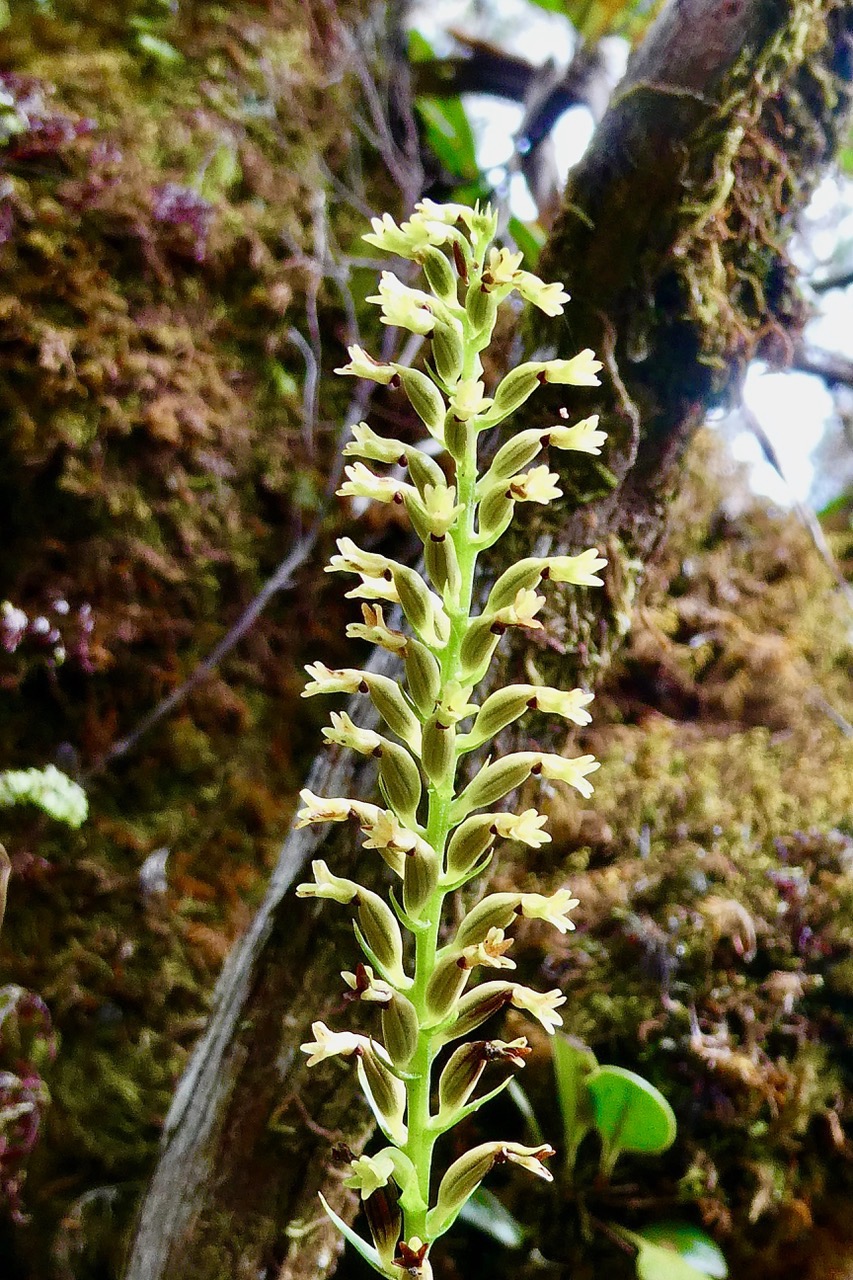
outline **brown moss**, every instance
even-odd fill
[[[330,172],[349,182],[360,143],[350,126],[361,92],[349,49],[325,9],[290,2],[180,5],[180,11],[58,2],[47,15],[19,5],[0,41],[12,93],[27,97],[35,124],[5,149],[0,327],[0,419],[3,594],[35,616],[60,599],[91,608],[95,628],[59,668],[3,657],[0,732],[3,765],[50,760],[59,748],[67,768],[88,768],[209,653],[314,516],[336,440],[345,388],[324,393],[312,435],[303,420],[305,362],[292,334],[309,334],[316,306],[326,367],[339,363],[348,299],[326,283],[316,253],[321,200],[330,246],[351,244],[364,219],[331,187]],[[91,1276],[117,1272],[120,1242],[188,1048],[201,1028],[212,980],[232,939],[247,924],[290,818],[309,740],[293,713],[307,647],[339,630],[322,581],[273,606],[232,658],[138,752],[88,781],[93,818],[77,836],[57,835],[33,815],[15,814],[5,834],[16,866],[1,955],[4,978],[44,993],[60,1032],[61,1050],[49,1078],[54,1105],[25,1190],[31,1226],[0,1245],[16,1276]],[[168,849],[166,896],[143,892],[138,873],[147,855]],[[179,64],[145,53],[138,36],[145,31],[175,48]],[[366,6],[339,5],[339,21],[352,23]]]

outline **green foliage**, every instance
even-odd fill
[[[642,1239],[650,1244],[674,1253],[698,1272],[715,1280],[726,1280],[728,1269],[724,1255],[717,1244],[704,1232],[694,1226],[676,1222],[668,1222],[647,1226],[637,1233],[635,1239]],[[642,1245],[641,1250],[647,1249],[647,1245]]]
[[[39,808],[51,817],[75,829],[80,827],[88,815],[88,803],[85,791],[52,764],[42,769],[11,770],[0,773],[0,807],[9,807],[21,804],[30,804]]]
[[[426,142],[438,159],[447,173],[461,183],[474,182],[479,175],[473,131],[461,101],[458,97],[444,98],[422,96],[416,99],[415,107],[425,127]]]
[[[659,1090],[635,1073],[616,1066],[603,1066],[591,1074],[587,1082],[594,1125],[602,1140],[601,1168],[604,1173],[609,1175],[621,1153],[659,1154],[667,1149],[676,1137],[676,1122],[672,1109]]]

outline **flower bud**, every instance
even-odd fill
[[[384,796],[396,814],[404,823],[411,824],[415,822],[422,791],[421,777],[416,763],[405,749],[383,739],[380,750],[379,775]]]
[[[434,1024],[440,1023],[451,1013],[467,983],[471,970],[458,963],[459,956],[451,956],[439,961],[427,985],[426,1000],[428,1013]]]
[[[431,593],[418,573],[406,566],[393,565],[392,570],[394,584],[406,617],[415,630],[428,645],[440,646],[446,643],[449,636],[449,621],[438,597]]]
[[[530,686],[509,686],[489,696],[479,711],[471,731],[472,745],[477,745],[490,739],[521,716],[530,706],[532,694]]]
[[[458,827],[451,837],[446,854],[446,879],[452,883],[467,874],[491,848],[495,838],[492,830],[493,816],[489,814],[468,818]]]
[[[464,348],[461,335],[455,325],[436,324],[432,337],[432,353],[436,371],[445,384],[453,386],[462,372],[464,360]]]
[[[464,1043],[454,1051],[442,1072],[439,1082],[440,1117],[451,1115],[465,1105],[483,1073],[488,1059],[486,1049],[489,1042],[481,1040]]]
[[[344,456],[354,456],[386,464],[404,463],[406,459],[406,447],[400,440],[378,436],[366,423],[362,422],[352,426],[351,430],[353,439],[345,445],[343,452]]]
[[[441,690],[441,676],[439,664],[431,652],[422,644],[415,640],[410,640],[407,645],[405,661],[405,668],[409,691],[412,700],[420,713],[426,716],[431,714]]]
[[[363,1206],[371,1236],[385,1272],[393,1274],[392,1270],[402,1227],[402,1214],[398,1204],[398,1192],[390,1181],[386,1186],[380,1187],[364,1200]]]
[[[405,1068],[411,1059],[417,1047],[419,1028],[418,1016],[414,1007],[406,997],[395,992],[388,1004],[383,1007],[381,1016],[383,1040],[393,1063],[400,1068]]]
[[[443,535],[439,538],[432,536],[424,539],[425,565],[434,586],[443,596],[451,601],[458,600],[462,582],[460,568],[455,545],[451,537]]]
[[[525,1060],[531,1053],[526,1038],[521,1037],[511,1043],[498,1040],[467,1042],[455,1050],[448,1061],[439,1081],[440,1121],[449,1119],[465,1105],[489,1062],[506,1061],[515,1066],[525,1066]]]
[[[438,464],[420,449],[411,448],[407,450],[406,456],[409,473],[422,499],[427,485],[442,486],[446,483],[443,471]]]
[[[438,439],[442,439],[442,431],[446,410],[446,405],[438,389],[430,378],[420,371],[400,366],[395,366],[410,403],[431,434]]]
[[[417,254],[430,287],[438,298],[447,303],[457,303],[457,279],[451,267],[445,254],[433,246],[427,246]]]
[[[378,895],[359,887],[357,896],[358,906],[358,921],[363,938],[378,963],[395,986],[405,985],[406,979],[403,967],[403,944],[400,929],[392,910]]]
[[[406,1104],[406,1086],[391,1072],[376,1046],[370,1041],[368,1046],[359,1051],[357,1061],[357,1072],[362,1089],[380,1126],[392,1142],[400,1146],[405,1144],[407,1134],[404,1119]]]
[[[488,415],[490,424],[497,423],[514,412],[527,401],[540,384],[542,364],[535,362],[520,365],[505,376],[496,389],[493,406]]]
[[[434,714],[423,727],[422,764],[429,779],[434,783],[440,783],[453,771],[455,763],[455,750],[456,734],[454,726],[442,723]]]
[[[432,849],[424,842],[419,842],[412,851],[408,853],[404,861],[403,874],[403,901],[406,912],[417,920],[424,906],[428,903],[437,886],[439,871],[438,858]]]
[[[415,491],[404,494],[403,499],[408,517],[414,530],[421,542],[425,542],[431,533],[429,520],[426,510],[419,494]]]
[[[452,1164],[440,1183],[436,1206],[428,1215],[427,1222],[430,1234],[436,1238],[452,1225],[462,1208],[493,1166],[509,1162],[515,1163],[547,1181],[554,1180],[541,1162],[554,1154],[554,1149],[548,1145],[532,1148],[509,1142],[491,1142],[475,1147]]]
[[[506,488],[499,486],[490,491],[480,503],[478,513],[478,524],[480,537],[489,540],[490,544],[497,540],[507,529],[512,519],[514,510],[514,502]]]
[[[530,558],[521,560],[509,568],[499,577],[490,593],[486,607],[486,613],[493,614],[503,608],[510,606],[514,601],[519,590],[533,590],[538,586],[542,578],[545,561],[539,558]]]
[[[455,459],[462,460],[466,455],[471,428],[467,420],[461,419],[451,411],[446,416],[444,426],[444,439],[447,449]]]
[[[498,310],[498,300],[483,285],[480,279],[475,277],[470,284],[466,293],[465,306],[472,332],[475,336],[487,339],[491,336]]]
[[[486,475],[481,483],[482,490],[486,491],[496,482],[509,479],[536,457],[542,448],[543,436],[546,440],[548,434],[536,429],[520,432],[499,449]]]
[[[486,613],[473,620],[464,637],[460,649],[460,660],[465,671],[478,672],[490,661],[504,628],[500,627],[493,630],[494,618],[492,614]]]
[[[452,945],[453,952],[457,953],[465,948],[476,945],[485,940],[492,929],[503,930],[515,920],[521,897],[519,893],[500,893],[487,896],[469,912],[460,925]]]
[[[365,673],[364,677],[374,706],[393,732],[409,745],[412,750],[419,753],[421,744],[421,729],[419,721],[410,707],[397,682],[387,677],[372,673]]]
[[[473,990],[462,996],[457,1007],[455,1023],[441,1034],[441,1044],[466,1036],[490,1017],[511,1002],[516,985],[505,981],[496,980],[478,985]]]
[[[537,753],[528,752],[511,754],[486,766],[472,781],[454,803],[451,809],[451,820],[457,820],[466,816],[474,809],[489,806],[522,784],[530,775],[539,758]]]

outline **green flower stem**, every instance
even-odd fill
[[[435,1033],[427,1027],[426,988],[436,964],[440,928],[446,891],[438,886],[423,915],[429,927],[416,934],[414,984],[409,995],[416,1010],[421,1028],[416,1052],[409,1069],[413,1078],[407,1082],[408,1140],[405,1149],[417,1173],[420,1204],[405,1206],[405,1237],[428,1238],[426,1219],[429,1203],[433,1147],[439,1135],[431,1125],[430,1098]],[[462,509],[456,526],[451,532],[460,566],[461,582],[460,597],[456,608],[451,610],[451,633],[447,645],[437,655],[441,664],[441,698],[461,676],[460,649],[469,626],[478,551],[475,543],[476,485],[478,478],[476,433],[471,431],[464,460],[457,471],[458,501]],[[456,793],[456,758],[443,775],[429,786],[426,838],[442,864],[450,828],[450,809]],[[479,367],[478,353],[472,348],[466,326],[466,355],[462,378],[470,378]]]

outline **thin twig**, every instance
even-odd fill
[[[246,608],[210,653],[193,670],[187,678],[143,717],[131,732],[113,744],[105,754],[83,773],[85,781],[102,773],[108,765],[129,753],[147,733],[180,706],[194,690],[212,674],[223,660],[249,631],[275,595],[293,585],[295,575],[312,554],[324,524],[343,469],[343,454],[338,449],[316,517],[297,544],[281,562]],[[374,388],[371,383],[361,382],[345,419],[345,435],[365,413]]]
[[[773,444],[763,427],[753,412],[745,404],[740,407],[743,420],[758,441],[767,460],[787,487],[792,499],[795,512],[808,531],[817,550],[827,567],[840,591],[853,610],[853,587],[847,580],[836,560],[817,517],[811,508],[796,497]]]
[[[809,286],[814,292],[819,293],[827,292],[837,288],[843,289],[853,284],[853,267],[848,269],[833,276],[826,277],[822,279],[815,279],[813,278],[808,281]]]

